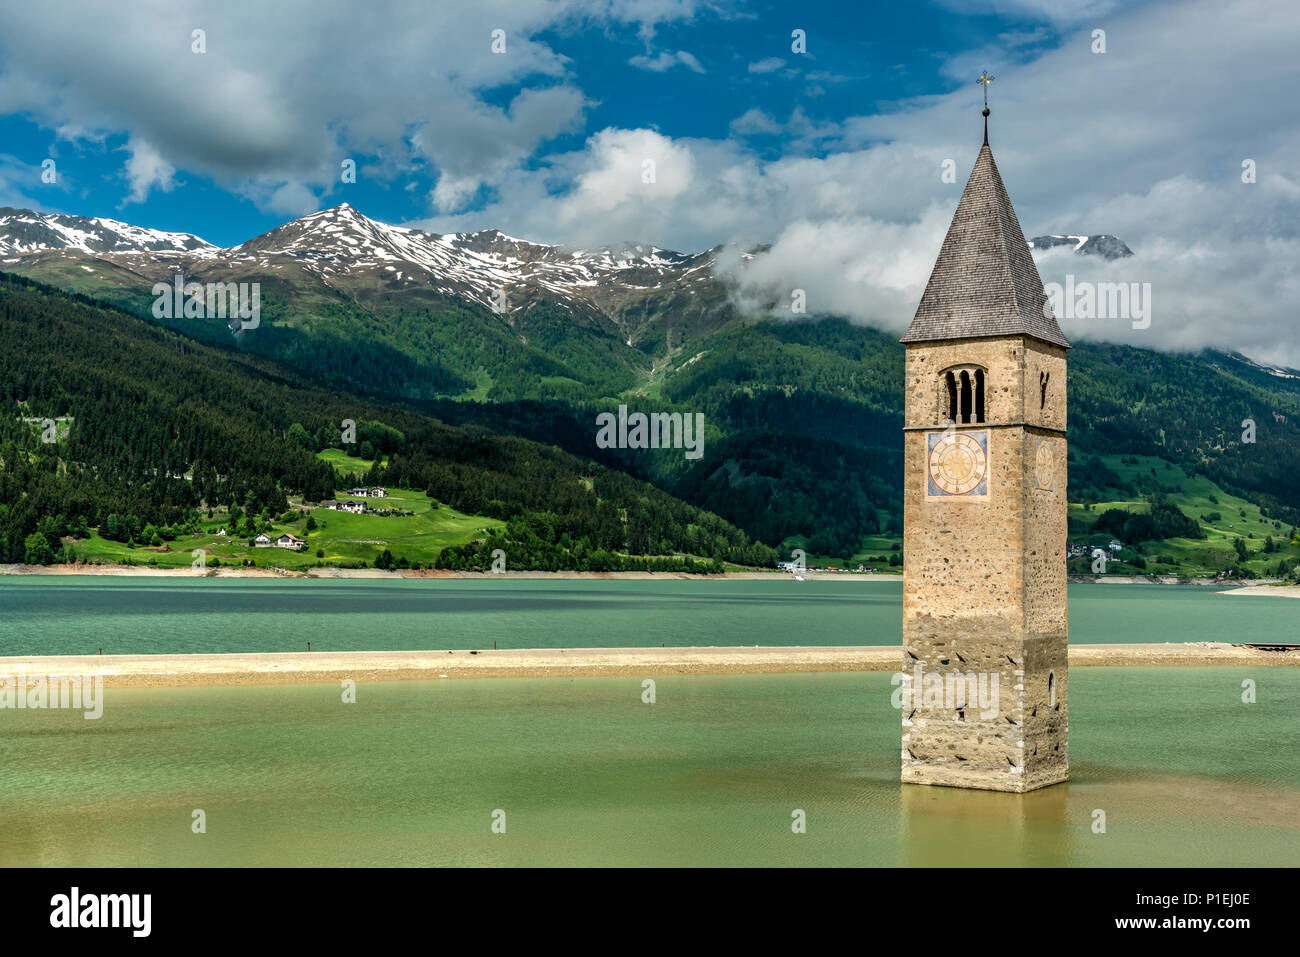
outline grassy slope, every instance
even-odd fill
[[[287,523],[274,522],[268,534],[274,538],[287,531],[308,541],[308,548],[300,553],[288,549],[248,547],[247,536],[218,536],[218,530],[231,528],[227,513],[222,509],[203,523],[204,533],[165,543],[163,547],[135,547],[98,537],[73,542],[79,556],[90,562],[148,564],[166,568],[190,567],[193,549],[203,549],[209,562],[215,556],[224,565],[242,565],[247,558],[256,566],[301,570],[323,562],[332,565],[364,562],[371,566],[385,547],[412,563],[430,564],[444,546],[464,544],[484,536],[487,529],[503,527],[503,521],[463,514],[445,505],[435,506],[423,491],[390,488],[388,498],[368,501],[369,506],[412,512],[410,516],[356,515],[319,508],[309,511],[318,528],[308,533],[304,514]],[[301,502],[296,502],[295,512],[301,511]],[[339,498],[350,498],[341,489]],[[319,559],[317,549],[325,553]]]
[[[344,475],[367,472],[373,465],[375,460],[351,456],[339,449],[329,448],[316,453],[316,457],[333,465],[337,474]]]
[[[1126,542],[1121,558],[1142,554],[1148,563],[1148,571],[1167,571],[1193,575],[1212,575],[1236,560],[1235,541],[1241,539],[1254,555],[1241,564],[1262,577],[1270,575],[1280,559],[1300,557],[1300,546],[1290,546],[1290,525],[1264,517],[1256,504],[1230,494],[1205,477],[1191,475],[1177,465],[1149,456],[1128,456],[1129,464],[1124,464],[1122,456],[1102,456],[1103,463],[1116,472],[1127,485],[1136,485],[1139,479],[1154,479],[1163,487],[1171,490],[1171,499],[1185,513],[1197,520],[1207,537],[1201,540],[1181,538],[1143,542]],[[1149,506],[1139,498],[1125,497],[1086,506],[1074,502],[1070,506],[1071,518],[1091,525],[1106,509],[1115,508],[1133,512],[1146,512]],[[1072,535],[1070,541],[1090,545],[1103,545],[1113,537],[1108,533]],[[1265,556],[1261,551],[1268,536],[1272,536],[1279,551]],[[1078,560],[1071,563],[1072,569],[1083,573],[1090,562]],[[1153,555],[1176,560],[1151,567]],[[1112,572],[1134,571],[1115,567]],[[1216,521],[1209,518],[1216,513],[1220,516]]]

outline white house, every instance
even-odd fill
[[[363,513],[367,510],[365,501],[347,500],[325,500],[318,503],[318,506],[326,509],[346,511],[352,513]]]
[[[275,543],[264,533],[259,533],[254,540],[254,547],[270,547]]]
[[[303,550],[306,546],[306,541],[295,536],[289,533],[283,533],[274,543],[276,547],[285,548],[296,550]]]
[[[1120,551],[1123,547],[1121,542],[1113,539],[1108,545],[1108,548],[1112,553]]]
[[[350,493],[355,496],[365,497],[368,492],[367,488],[363,487],[359,487],[357,488],[353,488]]]
[[[382,498],[387,496],[386,489],[382,487],[374,487],[369,490],[369,497]]]

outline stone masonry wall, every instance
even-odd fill
[[[912,703],[903,712],[902,779],[907,782],[1021,791],[1063,780],[1068,772],[1066,744],[1065,459],[1065,357],[1062,349],[1017,337],[910,344],[907,351],[904,517],[903,689]],[[988,497],[927,497],[928,461],[927,430],[942,431],[947,404],[942,372],[952,366],[974,364],[986,369],[986,423],[957,425],[958,431],[988,432]],[[957,674],[983,676],[986,692],[997,679],[997,712],[981,715],[978,701],[954,708]],[[1038,489],[1038,442],[1052,443],[1051,488]],[[943,679],[945,693],[928,697],[936,679]],[[1041,385],[1043,372],[1049,373],[1045,402]],[[921,667],[922,687],[914,687],[917,667]]]

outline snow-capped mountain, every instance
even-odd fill
[[[1227,358],[1247,366],[1256,371],[1277,379],[1290,380],[1300,383],[1300,370],[1284,366],[1258,361],[1238,352],[1229,352],[1225,354]]]
[[[656,289],[684,281],[710,278],[711,255],[687,256],[650,246],[627,244],[590,250],[573,250],[515,239],[493,229],[470,233],[438,234],[376,222],[345,204],[297,219],[217,255],[216,259],[271,268],[288,257],[332,286],[346,285],[364,276],[400,287],[428,287],[441,294],[460,297],[506,313],[522,308],[538,290],[571,306],[597,307],[595,291]]]
[[[46,214],[0,206],[0,257],[12,257],[47,250],[67,249],[90,253],[158,251],[190,252],[217,248],[197,237],[186,233],[176,233],[143,228],[109,219],[56,214]]]
[[[507,315],[524,307],[539,294],[572,308],[616,318],[622,306],[651,292],[695,295],[717,282],[712,274],[716,249],[690,256],[634,242],[583,250],[518,240],[492,229],[471,233],[439,234],[377,222],[346,203],[289,222],[230,249],[221,249],[193,235],[141,228],[113,220],[0,208],[0,264],[14,265],[35,254],[80,254],[148,276],[155,272],[268,271],[299,270],[340,291],[360,283],[390,288],[419,288],[470,301]],[[1070,244],[1077,253],[1114,258],[1132,255],[1125,243],[1110,235],[1078,236],[1036,236],[1028,245],[1039,250]]]
[[[703,337],[742,320],[724,279],[714,272],[721,247],[691,255],[631,242],[583,250],[530,242],[493,230],[440,234],[377,222],[346,203],[296,219],[231,248],[220,248],[190,234],[145,229],[113,221],[0,208],[0,269],[71,287],[140,309],[150,301],[153,283],[172,281],[177,272],[196,282],[260,282],[278,322],[312,324],[319,320],[322,301],[342,302],[377,317],[445,310],[448,302],[484,309],[493,324],[505,323],[522,344],[549,343],[580,329],[637,351],[625,361],[654,363],[669,359]],[[1038,236],[1029,243],[1036,251],[1070,244],[1077,253],[1115,258],[1132,254],[1126,245],[1113,236]],[[556,316],[573,329],[555,329]],[[762,246],[741,256],[746,260],[763,251]]]
[[[581,320],[596,324],[633,346],[669,302],[677,313],[699,314],[697,303],[723,304],[726,298],[712,272],[715,250],[691,256],[635,243],[581,250],[524,241],[491,229],[470,233],[438,234],[374,221],[346,203],[289,222],[231,248],[221,249],[194,236],[143,229],[108,220],[0,209],[0,267],[46,279],[59,264],[71,259],[97,281],[118,285],[125,296],[143,282],[166,281],[177,271],[200,282],[282,279],[296,285],[318,283],[369,308],[379,299],[391,304],[405,299],[407,293],[440,296],[484,306],[507,320],[540,304],[558,305]]]
[[[1129,247],[1115,236],[1106,234],[1096,235],[1044,235],[1028,240],[1029,247],[1036,251],[1067,245],[1072,246],[1074,252],[1086,255],[1097,255],[1107,259],[1123,258],[1134,255]]]

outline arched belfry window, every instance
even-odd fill
[[[958,424],[984,423],[986,415],[985,392],[985,374],[983,369],[977,367],[959,368],[947,370],[944,374],[946,420]]]

